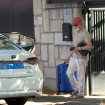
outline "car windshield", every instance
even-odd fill
[[[14,50],[21,49],[11,41],[4,36],[0,36],[0,50]]]

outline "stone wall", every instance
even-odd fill
[[[46,4],[46,0],[33,0],[34,14],[34,22],[35,28],[34,26],[35,32],[35,36],[36,42],[35,44],[36,48],[35,53],[38,57],[40,59],[39,62],[39,66],[43,74],[44,78],[44,88],[47,88],[56,91],[56,65],[63,63],[68,56],[70,52],[70,45],[73,43],[70,41],[62,41],[62,25],[64,22],[68,22],[71,23],[73,19],[73,17],[78,16],[82,16],[81,13],[82,5],[80,4],[75,3],[69,4]],[[65,11],[69,11],[70,15],[68,16],[65,15]],[[74,29],[73,32],[74,34]]]

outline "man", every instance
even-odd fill
[[[67,75],[70,81],[71,85],[74,90],[74,93],[73,91],[72,96],[76,95],[74,96],[79,97],[83,97],[84,95],[84,89],[85,79],[85,75],[87,63],[87,56],[82,56],[79,52],[79,51],[86,50],[90,50],[92,49],[92,45],[90,37],[89,32],[86,31],[83,27],[83,19],[80,17],[75,17],[73,20],[72,25],[73,23],[74,28],[76,31],[76,32],[73,38],[74,39],[73,42],[75,49],[70,52],[69,56],[66,60],[66,62],[69,62],[69,65],[67,71]],[[86,42],[86,45],[82,47],[77,47],[77,45],[81,42],[83,41]],[[74,73],[77,69],[77,74],[78,80],[77,82],[74,76]]]

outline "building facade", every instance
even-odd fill
[[[35,46],[36,48],[35,53],[39,58],[40,59],[39,62],[40,69],[42,70],[44,78],[44,88],[47,88],[56,91],[56,65],[63,63],[68,56],[70,52],[70,46],[72,45],[72,41],[63,41],[62,30],[62,24],[65,23],[72,23],[73,18],[77,16],[78,16],[82,17],[82,13],[83,5],[82,3],[73,2],[68,4],[69,3],[53,4],[48,4],[47,5],[46,0],[33,0],[34,8],[34,22],[35,28],[34,26],[35,32],[35,39],[36,41]],[[73,34],[74,32],[74,30],[70,30],[72,31]]]

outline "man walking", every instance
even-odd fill
[[[88,55],[85,56],[81,55],[80,51],[85,50],[90,50],[92,49],[92,45],[89,32],[86,31],[83,27],[83,19],[80,17],[75,17],[73,20],[72,25],[73,23],[74,28],[76,31],[76,32],[73,38],[74,50],[71,51],[68,58],[67,57],[66,62],[69,62],[69,65],[67,71],[67,75],[70,81],[71,85],[74,90],[73,95],[72,93],[73,97],[75,95],[77,97],[83,97],[84,95],[84,89],[85,79],[85,75],[87,63],[87,57]],[[78,48],[78,44],[81,42],[85,42],[86,44],[85,46],[79,47]],[[74,73],[77,69],[77,74],[78,80],[77,82],[74,76]]]

